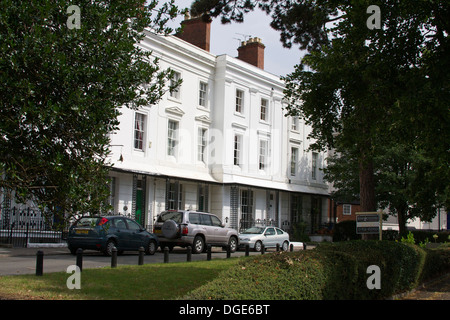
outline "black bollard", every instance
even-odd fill
[[[164,249],[164,263],[168,263],[169,261],[169,249],[170,248],[166,247]]]
[[[249,255],[249,246],[247,243],[245,246],[245,256],[248,257]]]
[[[208,245],[207,248],[207,261],[210,261],[211,259],[211,245]]]
[[[43,274],[43,261],[44,255],[43,251],[39,250],[36,254],[36,276],[42,276]]]
[[[117,248],[115,247],[113,247],[111,251],[111,268],[116,268],[117,266]]]
[[[82,271],[83,257],[83,249],[79,248],[78,248],[76,252],[76,264],[79,268],[80,272]]]
[[[265,253],[265,247],[263,243],[261,246],[261,254],[264,255]]]
[[[290,244],[290,252],[293,252],[294,250],[294,245],[292,244]]]
[[[280,250],[280,245],[278,242],[276,245],[276,252],[279,252]]]
[[[138,265],[143,265],[144,263],[144,257],[145,249],[141,246],[138,251],[139,251]]]
[[[189,246],[187,248],[187,262],[191,262],[192,258],[192,248],[193,247]]]
[[[226,248],[227,256],[225,257],[230,258],[231,254],[231,246],[229,245],[228,244]]]

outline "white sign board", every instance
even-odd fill
[[[380,238],[381,240],[382,222],[382,212],[356,212],[356,234],[380,234]]]

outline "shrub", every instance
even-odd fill
[[[280,299],[293,299],[297,300],[312,299],[328,300],[333,299],[381,299],[416,287],[421,280],[425,279],[435,272],[450,270],[450,251],[447,247],[445,255],[441,252],[425,250],[414,245],[388,241],[348,241],[346,242],[321,244],[317,249],[297,252],[280,252],[247,258],[242,260],[239,264],[223,272],[218,278],[191,292],[185,299],[255,299],[259,300]],[[381,275],[381,289],[368,289],[366,283],[368,277],[367,270],[369,265],[376,265],[380,267]]]
[[[356,234],[356,221],[348,220],[350,221],[343,221],[335,225],[334,229],[333,240],[334,242],[338,241],[355,240],[361,239],[361,236],[358,234]]]

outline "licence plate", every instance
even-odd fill
[[[75,230],[75,233],[78,234],[88,234],[89,232],[89,230],[82,230],[82,229]]]

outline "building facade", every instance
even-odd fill
[[[284,83],[278,77],[264,70],[264,46],[259,38],[253,38],[241,44],[236,58],[225,55],[213,55],[209,51],[210,22],[199,19],[186,20],[183,34],[176,36],[160,36],[146,30],[146,36],[140,45],[160,59],[160,67],[174,70],[176,79],[183,79],[179,89],[167,92],[159,104],[134,110],[123,107],[118,131],[111,134],[111,196],[110,201],[115,213],[131,215],[142,224],[150,228],[159,214],[166,209],[178,209],[207,211],[218,215],[226,225],[240,230],[258,223],[272,224],[288,230],[296,223],[303,221],[308,225],[310,234],[327,222],[327,205],[328,189],[320,169],[325,165],[325,154],[308,151],[309,142],[306,138],[311,129],[300,119],[285,116],[283,96]]]

